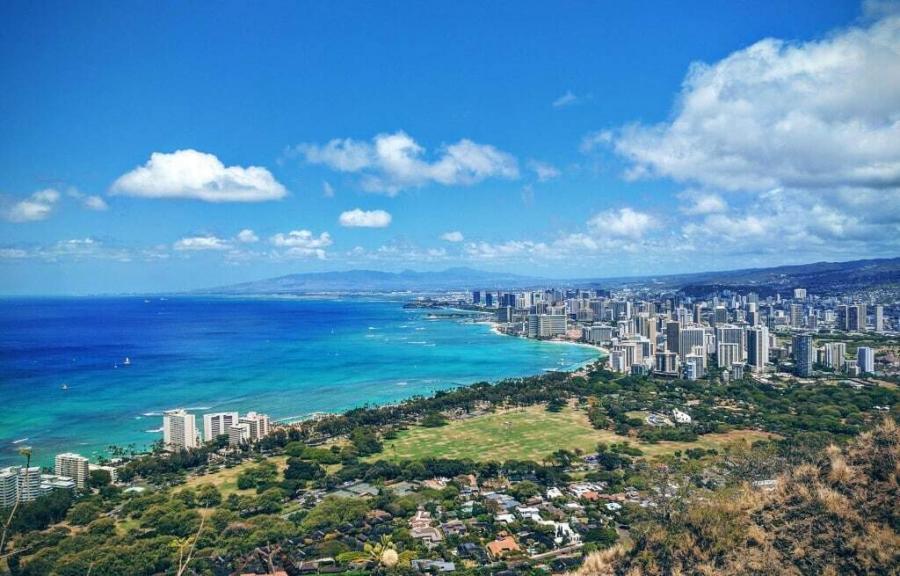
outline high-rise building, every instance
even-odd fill
[[[678,369],[677,354],[673,352],[658,351],[654,356],[655,361],[654,368],[656,372],[664,374],[675,374]]]
[[[497,322],[502,323],[509,323],[513,321],[514,313],[514,308],[510,306],[504,305],[497,309],[496,316]]]
[[[472,292],[472,300],[473,304],[477,305],[480,304],[481,300],[481,292],[477,290],[476,290]]]
[[[793,298],[796,300],[805,300],[807,297],[807,290],[804,288],[795,288],[793,291]]]
[[[842,330],[848,330],[849,322],[849,305],[838,305],[835,311],[836,315],[836,327]]]
[[[791,304],[790,309],[790,320],[792,328],[799,328],[803,326],[803,306],[800,304]]]
[[[869,347],[859,347],[857,350],[857,365],[861,373],[870,373],[874,372],[874,350]]]
[[[566,334],[567,328],[567,317],[563,314],[528,314],[527,331],[528,337],[535,338],[549,338],[558,335]]]
[[[493,297],[493,293],[489,292],[485,293],[485,303],[486,307],[493,307],[493,303],[494,299]]]
[[[846,330],[856,332],[865,330],[866,322],[866,304],[856,304],[858,305],[849,306],[847,310],[847,321]]]
[[[714,322],[716,325],[723,324],[727,322],[727,309],[723,306],[716,306],[714,309]]]
[[[238,412],[220,412],[222,413],[203,414],[203,436],[206,443],[214,440],[221,435],[227,435],[229,432],[228,428],[238,421]]]
[[[717,344],[717,367],[724,369],[730,369],[733,364],[740,361],[740,353],[738,344],[723,342]]]
[[[20,466],[11,466],[0,470],[0,507],[8,507],[14,505],[17,499],[22,502],[30,502],[42,495],[41,486],[41,471],[40,467],[25,468]]]
[[[768,362],[769,354],[769,340],[768,329],[764,326],[757,326],[747,330],[747,362],[753,371],[758,372],[763,370]]]
[[[18,492],[18,467],[9,467],[0,469],[0,508],[8,508],[15,504]]]
[[[195,416],[186,412],[184,409],[165,411],[163,418],[163,441],[165,449],[171,451],[176,451],[182,449],[187,449],[196,448],[198,444]]]
[[[873,328],[875,332],[883,332],[884,330],[883,305],[876,305],[874,309],[873,322]]]
[[[695,346],[699,346],[705,348],[705,330],[701,327],[689,327],[680,330],[679,339],[679,347],[678,352],[681,358],[685,359],[686,355],[691,354]]]
[[[716,326],[715,335],[716,344],[728,343],[726,344],[736,344],[738,347],[738,355],[734,361],[743,361],[746,357],[746,331],[741,326],[726,325]]]
[[[74,480],[75,484],[78,488],[85,488],[89,475],[89,463],[88,459],[78,454],[72,453],[63,453],[56,455],[54,471],[56,475],[70,478]]]
[[[829,342],[824,345],[825,353],[825,365],[834,370],[838,371],[842,371],[844,367],[846,351],[846,344],[842,342]]]
[[[701,324],[702,318],[703,307],[703,303],[696,303],[693,307],[693,322],[698,325]]]
[[[626,364],[625,352],[620,349],[615,349],[610,352],[610,369],[614,372],[623,373],[629,370],[629,368]]]
[[[229,426],[228,430],[229,444],[235,446],[247,443],[250,441],[250,424],[241,422]]]
[[[810,334],[798,334],[793,337],[792,345],[796,376],[804,377],[808,377],[812,375],[813,371],[814,353],[812,337]]]
[[[671,321],[666,323],[666,350],[670,352],[678,353],[680,341],[680,322],[676,321]]]
[[[687,354],[685,357],[684,367],[685,371],[685,377],[689,380],[695,380],[701,378],[705,375],[705,356],[702,356],[694,354]]]
[[[246,416],[240,418],[239,423],[248,425],[250,438],[251,441],[257,441],[268,435],[270,423],[267,415],[254,412],[248,412]]]

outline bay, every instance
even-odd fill
[[[19,462],[17,448],[32,445],[36,462],[48,466],[57,452],[74,451],[95,458],[113,444],[143,449],[161,437],[162,411],[177,407],[190,408],[201,424],[203,412],[230,410],[265,412],[275,419],[297,419],[319,412],[336,412],[363,405],[383,404],[466,384],[536,374],[548,369],[568,369],[597,358],[594,348],[533,341],[494,334],[488,325],[440,311],[404,309],[400,298],[257,298],[120,297],[116,298],[0,299],[0,466]]]

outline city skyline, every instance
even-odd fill
[[[204,6],[129,7],[98,3],[91,12],[56,3],[9,4],[0,43],[3,70],[14,89],[0,96],[5,136],[0,144],[0,294],[180,291],[301,272],[359,269],[438,270],[459,266],[560,279],[665,274],[893,256],[900,252],[900,17],[891,2],[836,2],[755,6],[626,7],[613,12],[579,3],[558,11],[542,4],[482,7],[468,2],[437,10],[398,5],[297,6],[278,13],[228,3],[211,20]]]

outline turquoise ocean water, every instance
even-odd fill
[[[367,404],[383,404],[473,382],[536,374],[548,369],[567,369],[595,359],[598,351],[588,347],[538,342],[493,334],[488,325],[424,310],[404,310],[400,299],[260,299],[124,297],[120,298],[37,299],[0,299],[0,466],[18,462],[17,447],[31,445],[37,462],[47,465],[56,453],[70,450],[94,457],[112,444],[142,448],[161,437],[161,411],[184,406],[199,414],[219,410],[262,411],[277,419],[298,418],[317,412],[335,412]]]

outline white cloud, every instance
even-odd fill
[[[728,206],[725,200],[717,194],[689,190],[679,194],[677,198],[690,203],[681,207],[681,211],[688,215],[701,215],[725,212]]]
[[[536,160],[531,160],[528,164],[529,168],[535,173],[539,181],[544,182],[556,178],[560,175],[560,171],[554,166],[548,163]]]
[[[575,94],[568,89],[565,93],[552,102],[552,106],[555,108],[561,108],[574,105],[579,102],[579,98]]]
[[[87,195],[72,187],[67,190],[66,195],[80,202],[83,207],[90,210],[99,211],[104,211],[108,209],[108,206],[105,200],[99,195]]]
[[[328,181],[323,181],[322,187],[322,191],[323,197],[329,198],[333,198],[335,194],[334,188],[332,186]]]
[[[392,220],[391,214],[383,210],[379,210],[365,211],[357,208],[353,210],[342,212],[339,217],[339,222],[343,227],[349,227],[383,228],[389,226]]]
[[[18,260],[33,259],[49,262],[95,260],[104,260],[120,262],[130,262],[132,258],[131,251],[122,248],[107,246],[100,241],[93,238],[87,237],[59,241],[48,244],[28,247],[10,247],[0,248],[0,259]]]
[[[195,236],[182,238],[174,243],[173,248],[178,251],[196,251],[219,250],[224,250],[229,248],[229,243],[226,241],[213,235],[204,235],[202,236]]]
[[[111,192],[115,194],[151,198],[180,198],[195,199],[211,202],[255,202],[281,199],[288,192],[265,168],[253,166],[246,167],[234,166],[227,167],[214,155],[187,149],[169,153],[154,152],[147,163],[119,177],[112,185]]]
[[[579,147],[581,152],[587,154],[592,152],[598,148],[609,146],[614,142],[614,133],[610,130],[603,130],[590,133],[583,137]]]
[[[47,218],[52,212],[60,197],[59,192],[54,189],[46,189],[34,193],[27,198],[15,203],[3,211],[4,218],[9,221],[19,223],[43,220]]]
[[[552,255],[552,249],[546,244],[542,242],[512,240],[498,243],[480,242],[467,243],[464,248],[465,254],[469,257],[476,260],[492,260],[517,259],[534,255],[541,256],[547,256]]]
[[[648,231],[659,224],[653,216],[626,207],[618,210],[609,210],[597,214],[588,221],[588,226],[595,234],[619,237],[627,237],[637,239],[641,237]]]
[[[791,43],[773,39],[764,39],[711,65],[694,63],[685,79],[672,120],[656,125],[633,124],[618,130],[613,139],[614,150],[630,162],[629,178],[662,176],[726,190],[762,191],[776,187],[807,189],[868,188],[875,189],[900,187],[900,17],[888,17],[864,28],[850,28],[813,42]]]
[[[437,158],[431,162],[423,158],[426,151],[407,134],[401,131],[391,134],[380,134],[374,137],[371,143],[349,139],[335,139],[323,145],[305,143],[297,146],[290,152],[302,156],[308,163],[324,165],[336,171],[362,174],[362,188],[375,192],[382,192],[393,195],[406,188],[418,187],[434,183],[444,185],[471,185],[489,178],[515,179],[520,175],[515,157],[492,146],[473,142],[467,139],[442,147]]]
[[[464,239],[464,235],[459,231],[449,231],[442,234],[439,238],[445,241],[455,243],[462,242]]]
[[[100,196],[96,195],[88,195],[83,200],[83,206],[91,210],[100,211],[104,211],[108,209],[108,205],[104,199]]]
[[[270,242],[278,248],[285,249],[280,255],[288,257],[314,257],[325,260],[326,254],[325,248],[331,246],[333,242],[328,232],[323,232],[317,236],[309,230],[296,230],[286,233],[280,233],[276,234],[270,238]]]
[[[255,243],[259,241],[258,237],[253,230],[249,229],[243,229],[238,233],[236,237],[239,242],[247,244],[248,243]]]
[[[382,262],[402,262],[406,263],[413,262],[437,262],[446,261],[450,256],[444,248],[423,248],[407,242],[396,240],[372,250],[357,246],[343,254],[349,262],[377,261]]]
[[[0,248],[0,259],[22,259],[26,258],[30,255],[26,250],[17,248]]]

